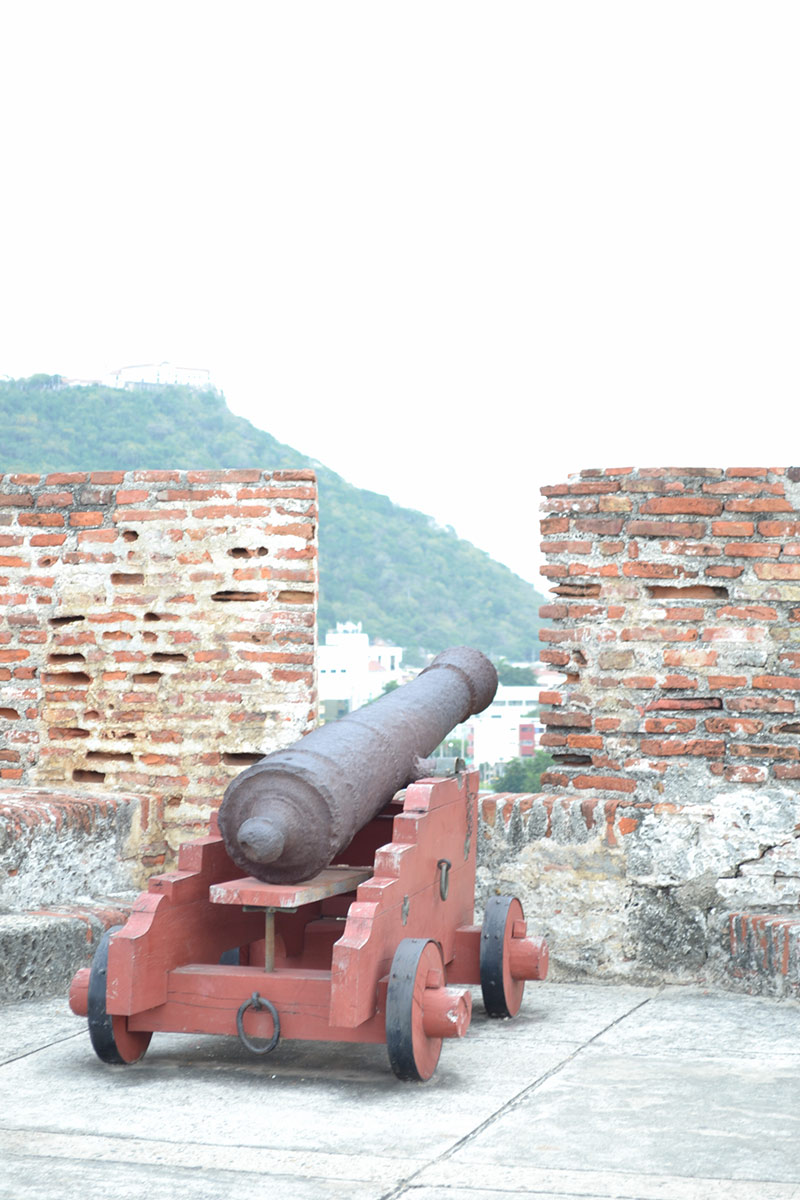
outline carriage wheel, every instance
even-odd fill
[[[524,916],[522,907],[518,899],[508,896],[492,896],[487,903],[481,932],[480,949],[480,979],[484,1003],[488,1016],[498,1018],[507,1018],[515,1016],[521,1007],[525,983],[524,979],[516,979],[512,976],[510,961],[510,945],[515,921],[523,921]]]
[[[152,1036],[150,1032],[128,1031],[126,1016],[108,1014],[106,1007],[106,994],[109,942],[112,935],[123,926],[114,926],[103,935],[93,959],[89,978],[87,1014],[90,1038],[95,1052],[102,1061],[114,1065],[125,1065],[135,1062],[144,1055]]]
[[[435,1071],[441,1052],[442,1038],[426,1034],[423,1023],[423,998],[426,987],[441,987],[444,983],[444,966],[441,951],[436,942],[422,938],[408,938],[400,942],[393,958],[389,980],[386,1013],[386,1038],[391,1067],[398,1079],[409,1081],[424,1081],[430,1079]]]

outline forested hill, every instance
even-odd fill
[[[122,390],[99,385],[64,386],[57,376],[35,376],[22,380],[0,380],[0,471],[43,473],[66,470],[259,467],[266,469],[312,465],[318,474],[320,508],[320,635],[342,620],[362,621],[366,633],[406,647],[410,662],[424,651],[436,652],[453,644],[471,644],[495,658],[528,659],[536,656],[541,595],[511,571],[420,512],[395,505],[387,497],[352,486],[334,472],[230,412],[221,394],[176,386]]]

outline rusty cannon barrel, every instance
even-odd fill
[[[237,776],[227,788],[219,813],[219,826],[229,857],[249,874],[267,883],[298,883],[323,870],[363,827],[391,798],[395,792],[425,773],[417,761],[430,754],[456,725],[487,708],[497,689],[497,675],[493,665],[479,650],[457,646],[441,653],[412,681],[331,724],[320,727],[286,749],[272,753]]]

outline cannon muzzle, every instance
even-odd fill
[[[456,725],[489,706],[498,687],[495,667],[479,650],[457,646],[442,653],[411,682],[330,724],[318,728],[288,748],[269,755],[240,774],[227,788],[219,813],[219,825],[229,856],[250,875],[270,883],[298,883],[322,871],[397,791],[421,775],[414,762],[430,754]]]

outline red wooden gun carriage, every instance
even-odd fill
[[[435,760],[419,760],[413,748],[429,753],[455,724],[489,704],[497,683],[492,666],[478,652],[459,648],[444,653],[410,684],[250,767],[232,783],[206,837],[180,846],[177,871],[152,878],[125,925],[104,935],[91,968],[77,972],[69,992],[72,1011],[87,1016],[93,1048],[103,1061],[122,1065],[140,1059],[156,1030],[234,1035],[257,1054],[273,1050],[280,1038],[386,1043],[392,1068],[401,1080],[426,1080],[435,1072],[444,1038],[463,1036],[471,1021],[471,984],[480,984],[489,1016],[513,1017],[520,1009],[525,981],[545,978],[549,954],[544,939],[528,937],[521,904],[514,897],[492,896],[480,927],[473,924],[476,858],[478,774],[451,759],[452,774],[434,777]],[[410,692],[414,716],[404,708]]]

